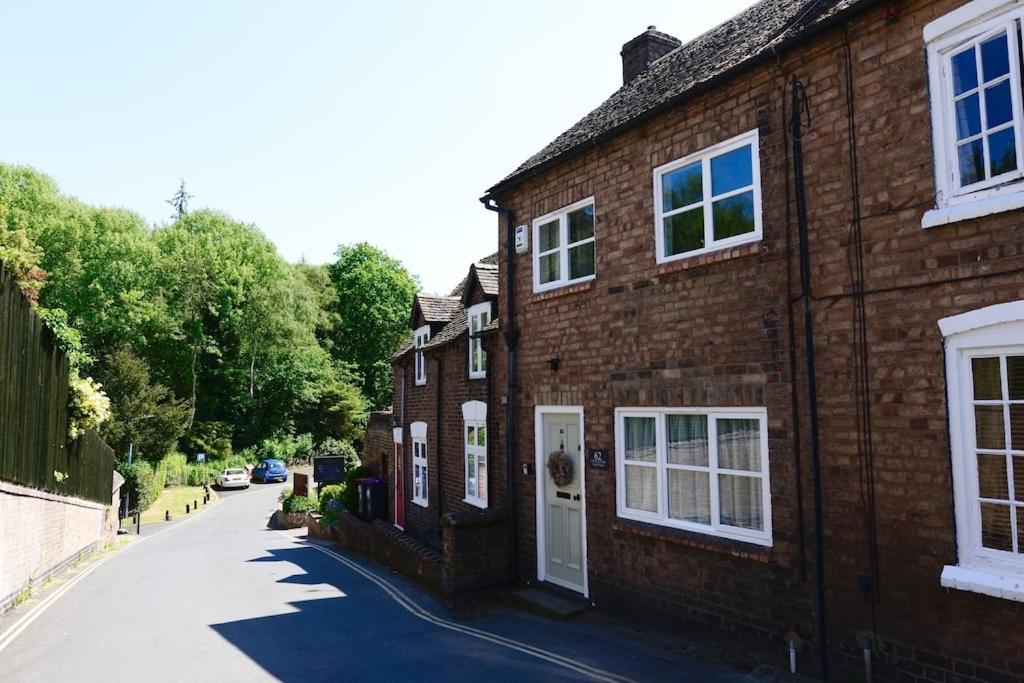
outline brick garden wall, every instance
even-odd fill
[[[797,261],[787,259],[787,236],[796,243],[795,225],[786,228],[787,140],[782,110],[790,105],[785,73],[793,72],[809,85],[811,125],[804,137],[822,445],[827,592],[830,636],[837,663],[858,667],[860,633],[876,631],[889,662],[899,667],[875,676],[922,680],[1017,680],[1024,674],[1018,631],[1024,604],[939,587],[942,566],[957,562],[939,318],[1024,296],[1024,214],[1019,211],[924,231],[919,222],[924,211],[934,206],[928,94],[921,31],[924,24],[963,2],[903,2],[900,20],[886,25],[879,9],[869,9],[850,21],[867,291],[868,338],[880,571],[874,610],[857,579],[870,569],[855,408],[850,253],[851,203],[841,28],[783,54],[779,65],[759,67],[515,188],[498,199],[515,212],[517,225],[593,194],[596,204],[597,280],[542,295],[532,294],[530,255],[517,256],[516,296],[520,327],[520,383],[516,483],[521,577],[535,578],[534,476],[523,476],[519,463],[533,460],[534,405],[584,405],[587,447],[614,448],[614,409],[618,406],[760,406],[767,407],[774,546],[765,549],[616,518],[615,470],[586,470],[588,565],[592,600],[602,607],[692,634],[715,633],[720,642],[758,648],[784,665],[785,635],[791,628],[810,640],[814,632],[812,512],[803,346],[797,346],[797,395],[804,438],[801,469],[796,469],[788,336],[789,298],[799,294],[786,277]],[[652,168],[755,128],[759,128],[764,238],[756,244],[663,265],[655,264]],[[796,340],[802,341],[801,308],[795,307]],[[507,246],[501,226],[499,263],[504,267]],[[805,502],[802,515],[796,502],[799,478]],[[560,358],[557,372],[546,361]]]
[[[94,502],[65,497],[0,481],[0,613],[5,609],[24,587],[42,581],[50,571],[84,551],[108,539],[110,529],[107,523],[107,507]]]

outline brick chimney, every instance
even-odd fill
[[[621,53],[623,69],[623,84],[627,84],[648,67],[653,62],[681,45],[681,41],[670,35],[657,31],[656,27],[652,25],[647,30],[623,45]]]

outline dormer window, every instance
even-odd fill
[[[415,332],[415,385],[426,385],[427,381],[425,358],[422,348],[430,339],[430,327],[428,325],[418,328]]]
[[[482,347],[481,339],[476,335],[491,322],[491,305],[488,301],[473,306],[468,309],[469,359],[469,379],[477,379],[486,377],[487,356]]]

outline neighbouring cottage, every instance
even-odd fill
[[[603,610],[691,635],[707,635],[738,651],[755,649],[786,667],[792,642],[801,668],[845,681],[864,677],[865,649],[875,681],[1021,680],[1024,675],[1024,263],[1024,107],[1021,70],[1023,2],[1006,0],[873,2],[866,0],[764,0],[686,45],[652,28],[622,47],[624,85],[609,99],[488,191],[484,203],[499,214],[500,309],[503,364],[489,348],[487,434],[507,433],[518,578],[576,593]],[[401,434],[406,450],[425,439],[427,471],[442,466],[444,506],[462,506],[465,424],[442,423],[458,402],[484,395],[470,377],[470,336],[462,333],[457,351],[426,353],[427,386],[416,386],[413,350],[406,352],[396,404],[427,430]],[[465,385],[444,385],[436,408],[431,373],[461,365]],[[434,324],[421,302],[413,326],[434,338]],[[436,425],[443,428],[440,463],[434,458]],[[406,517],[429,536],[437,523]]]
[[[394,369],[393,424],[394,455],[388,476],[390,521],[412,539],[441,550],[446,566],[446,592],[452,594],[506,582],[511,578],[508,512],[508,478],[494,408],[498,402],[490,359],[504,357],[498,336],[498,273],[494,254],[472,265],[466,277],[448,296],[419,293],[414,300],[410,317],[410,339],[391,357]]]

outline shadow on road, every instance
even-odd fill
[[[581,675],[536,658],[447,629],[418,618],[387,596],[377,585],[311,547],[271,549],[268,555],[247,560],[251,563],[280,564],[281,578],[252,595],[254,603],[278,604],[271,595],[287,587],[285,594],[292,598],[302,586],[309,599],[286,603],[292,612],[211,625],[212,629],[269,673],[282,681],[344,680],[349,681],[385,681],[409,678],[452,681],[582,680]]]

